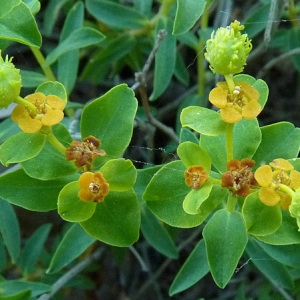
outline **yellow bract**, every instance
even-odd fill
[[[42,93],[38,92],[25,97],[25,100],[33,104],[37,109],[34,111],[23,105],[16,106],[12,113],[12,120],[18,123],[18,126],[26,133],[34,133],[40,130],[44,126],[52,126],[59,123],[63,119],[64,115],[63,110],[65,106],[65,103],[62,99],[55,95],[49,95],[47,96]]]
[[[218,82],[217,87],[212,90],[209,95],[209,100],[212,104],[221,109],[220,113],[223,120],[228,123],[234,123],[238,122],[243,118],[250,120],[256,118],[262,109],[261,105],[258,102],[260,95],[258,91],[247,82],[239,82],[235,83],[235,87],[234,91],[230,91],[226,82]]]

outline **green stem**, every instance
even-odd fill
[[[233,133],[234,123],[229,123],[227,124],[226,133],[226,148],[227,158],[227,162],[231,161],[234,157],[233,152]]]
[[[52,81],[56,81],[56,79],[52,72],[52,71],[49,65],[46,64],[45,59],[39,48],[35,47],[30,47],[30,48],[34,55],[36,59],[43,71],[47,78],[47,80]]]
[[[172,6],[175,2],[175,0],[163,0],[162,3],[162,4],[159,10],[158,15],[165,16],[167,16]]]
[[[65,155],[66,148],[63,145],[56,137],[53,133],[51,127],[49,127],[50,130],[46,133],[47,135],[47,139],[52,145],[53,146],[59,151],[63,154]]]
[[[287,194],[292,198],[294,197],[295,193],[291,188],[283,184],[279,184],[280,190],[286,193]]]
[[[35,113],[37,112],[37,109],[35,105],[29,101],[19,96],[18,96],[14,102],[25,107],[31,111]]]
[[[229,212],[233,212],[235,209],[236,204],[237,200],[236,196],[234,194],[230,193],[229,193],[227,205],[227,209]]]
[[[232,93],[233,92],[235,88],[235,84],[233,80],[233,76],[231,75],[224,75],[224,77],[228,86],[230,93]]]

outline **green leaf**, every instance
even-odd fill
[[[209,182],[207,182],[199,189],[193,189],[188,193],[184,199],[183,204],[183,208],[186,213],[191,214],[197,214],[201,212],[201,206],[204,201],[209,197],[213,185]]]
[[[299,233],[297,224],[295,219],[291,217],[289,212],[285,211],[282,211],[282,221],[281,225],[278,230],[273,233],[269,235],[263,236],[256,236],[256,238],[267,244],[276,245],[282,245],[299,244],[300,242],[300,235]]]
[[[185,185],[184,171],[187,169],[181,161],[174,161],[163,166],[159,171],[155,173],[145,191],[142,198],[147,201],[147,205],[148,207],[154,215],[166,223],[172,226],[186,228],[195,227],[202,223],[223,199],[227,195],[227,190],[218,186],[214,186],[208,198],[201,206],[201,211],[199,214],[191,215],[186,213],[183,208],[183,202],[185,197],[191,189]]]
[[[132,188],[136,180],[137,173],[135,168],[130,160],[126,160],[122,158],[113,159],[106,162],[99,170],[103,175],[106,180],[109,184],[110,190],[114,191],[118,191],[120,192],[128,190]]]
[[[0,295],[2,296],[17,295],[15,294],[20,293],[26,291],[31,290],[32,294],[31,293],[32,298],[35,298],[40,295],[51,291],[51,286],[47,284],[39,283],[35,282],[25,281],[22,279],[20,280],[9,280],[0,282],[0,289],[2,294]]]
[[[33,273],[35,270],[37,262],[41,253],[44,248],[44,244],[46,241],[50,231],[52,225],[50,224],[45,224],[41,226],[40,226],[32,235],[29,239],[27,239],[23,250],[20,257],[19,266],[20,266],[22,270],[24,275],[27,276]]]
[[[110,191],[103,202],[97,204],[95,212],[91,218],[86,221],[80,223],[86,232],[93,237],[107,244],[120,247],[125,247],[131,245],[138,240],[139,236],[140,220],[140,211],[137,198],[133,190],[128,190],[130,191],[118,192]]]
[[[79,49],[75,49],[64,54],[59,58],[58,63],[58,80],[63,84],[67,92],[69,95],[75,84],[77,77],[79,62]],[[83,2],[79,1],[70,9],[65,20],[60,37],[60,43],[67,39],[71,35],[72,35],[74,31],[82,27],[84,19],[84,7]]]
[[[181,128],[180,131],[180,142],[183,143],[187,141],[192,142],[198,145],[199,144],[199,140],[194,133],[190,129],[186,128]]]
[[[184,33],[190,30],[201,16],[204,10],[206,4],[206,0],[200,0],[196,1],[192,0],[177,0],[177,8],[176,13],[173,30],[172,34],[177,35],[183,34]]]
[[[178,258],[178,251],[170,235],[166,229],[163,225],[151,212],[144,204],[141,207],[141,231],[143,235],[149,244],[159,252],[168,257],[174,259]]]
[[[278,246],[270,245],[260,242],[256,240],[256,243],[258,243],[262,249],[275,259],[277,261],[284,265],[286,265],[292,267],[299,266],[300,264],[300,258],[299,254],[300,250],[300,246],[299,244],[295,245],[290,245]]]
[[[207,223],[203,231],[203,236],[205,241],[208,261],[211,273],[215,282],[220,288],[224,288],[230,280],[245,249],[248,240],[245,225],[241,215],[237,212],[228,212],[225,208],[217,211]]]
[[[56,180],[43,181],[35,179],[30,177],[21,169],[12,172],[4,175],[0,177],[0,197],[6,200],[15,205],[20,206],[29,210],[38,211],[42,212],[51,210],[56,209],[57,205],[57,198],[60,191],[64,185],[75,179],[71,176]]]
[[[202,238],[197,244],[177,274],[171,286],[169,291],[169,295],[172,296],[185,290],[192,286],[200,280],[209,272],[209,268],[208,263],[206,256],[206,250],[204,241]]]
[[[0,231],[5,245],[7,249],[13,263],[17,261],[20,251],[20,231],[18,221],[15,213],[11,205],[7,201],[0,199]]]
[[[9,296],[1,296],[1,300],[30,300],[32,299],[31,294],[31,290],[25,290]]]
[[[180,120],[183,127],[188,127],[204,135],[217,136],[225,132],[227,124],[221,118],[220,114],[210,109],[198,106],[190,106],[183,109],[180,116]]]
[[[175,37],[171,35],[172,27],[172,23],[165,18],[160,18],[157,25],[156,32],[157,34],[159,30],[166,30],[167,34],[162,41],[155,55],[154,84],[152,93],[149,98],[151,100],[155,100],[165,91],[168,86],[170,82],[175,69],[176,57],[176,41]]]
[[[261,79],[256,80],[255,78],[249,75],[245,74],[240,74],[233,77],[235,82],[246,82],[250,84],[259,92],[260,96],[258,100],[259,103],[262,107],[262,109],[265,105],[268,99],[269,91],[268,84],[267,86],[266,82]]]
[[[65,39],[47,56],[46,60],[46,64],[50,65],[56,61],[60,56],[72,50],[82,48],[96,44],[100,43],[101,42],[105,39],[104,35],[98,31],[94,29],[86,27],[82,27],[73,31],[72,35]]]
[[[56,81],[47,81],[38,86],[38,87],[35,92],[40,92],[46,95],[46,96],[51,95],[55,95],[62,99],[65,102],[67,102],[68,98],[67,93],[64,87],[60,82]]]
[[[250,238],[246,250],[253,263],[273,284],[281,286],[288,289],[292,289],[294,285],[293,280],[290,274],[285,266],[284,266],[269,255],[265,250],[261,248],[260,244],[256,242],[253,238]]]
[[[39,1],[40,0],[23,0],[24,3],[29,7],[31,12],[33,15],[40,11],[40,7],[41,5]]]
[[[266,164],[277,158],[281,158],[286,159],[294,158],[298,156],[300,140],[300,129],[295,127],[294,125],[288,122],[280,122],[274,124],[268,125],[261,128],[262,140],[253,158],[258,165]]]
[[[40,152],[44,145],[46,140],[46,135],[39,132],[32,134],[20,132],[15,135],[11,137],[3,143],[0,147],[0,160],[3,165],[7,166],[11,163],[18,163],[32,158],[36,156]]]
[[[269,235],[273,233],[280,227],[282,220],[282,216],[281,209],[279,205],[273,206],[267,206],[260,201],[259,196],[259,191],[252,193],[246,197],[242,210],[243,216],[246,226],[247,231],[251,234],[257,236],[257,235],[262,236]]]
[[[179,81],[183,84],[187,86],[188,86],[189,82],[189,75],[188,70],[186,66],[183,58],[180,52],[177,52],[176,55],[176,61],[175,65],[174,74]]]
[[[86,0],[86,8],[89,13],[97,19],[104,23],[110,27],[118,29],[139,28],[143,28],[147,21],[146,17],[134,9],[125,6],[120,4],[115,3],[111,1],[103,0]]]
[[[21,1],[5,1],[7,2],[6,6],[1,3],[0,14],[0,38],[13,41],[27,45],[31,47],[40,47],[42,43],[42,39],[34,17],[31,12],[29,7]]]
[[[83,138],[92,135],[101,140],[102,144],[101,148],[105,150],[107,155],[102,158],[111,157],[118,157],[123,153],[129,144],[132,135],[134,118],[137,108],[137,101],[134,96],[134,92],[124,84],[116,86],[102,96],[94,100],[83,109],[81,120],[81,134]],[[97,121],[97,127],[95,124]]]
[[[70,175],[78,172],[78,168],[76,167],[73,161],[67,161],[65,155],[59,151],[47,141],[44,146],[42,150],[33,158],[28,160],[21,163],[21,165],[26,173],[31,177],[41,180],[51,180],[56,179]],[[71,143],[72,139],[68,131],[63,124],[58,124],[53,127],[53,132],[58,139],[63,145],[67,147]]]
[[[211,169],[211,159],[210,157],[203,148],[196,144],[191,142],[184,142],[179,145],[177,149],[177,153],[180,158],[187,168],[194,165],[199,165],[203,167],[205,171],[209,173]]]
[[[67,221],[72,222],[81,222],[91,218],[95,211],[97,203],[90,201],[86,202],[82,200],[78,197],[78,193],[80,189],[77,181],[71,182],[64,186],[60,192],[58,198],[58,213],[60,214],[61,218]]]
[[[65,233],[53,256],[49,267],[46,272],[48,273],[54,273],[60,270],[64,267],[69,264],[85,251],[88,247],[94,243],[95,239],[89,236],[82,228],[79,224],[73,224],[69,230]]]
[[[47,78],[44,74],[33,71],[24,70],[20,70],[20,72],[22,79],[22,87],[33,88],[34,88],[41,84],[47,80]]]
[[[244,120],[244,119],[234,125],[233,134],[233,140],[234,158],[240,160],[244,158],[252,158],[259,146],[262,138],[261,133],[257,119],[249,120]],[[212,164],[220,173],[227,172],[226,165],[227,161],[225,135],[216,136],[206,136],[202,135],[200,139],[200,145],[208,154],[212,159]]]
[[[7,265],[7,253],[4,243],[2,239],[2,237],[0,237],[0,271],[2,272],[6,269]],[[1,233],[1,228],[0,231]],[[15,262],[14,260],[13,262]]]

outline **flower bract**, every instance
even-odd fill
[[[291,203],[292,199],[291,195],[285,191],[289,189],[295,190],[300,187],[300,172],[296,171],[292,165],[286,160],[281,158],[273,160],[269,165],[264,165],[258,168],[255,173],[255,178],[261,187],[259,194],[259,198],[265,205],[270,206],[274,206],[279,203],[282,209],[288,209]]]
[[[258,91],[252,86],[246,82],[236,82],[233,92],[230,91],[226,82],[218,82],[216,88],[212,89],[209,95],[209,101],[214,105],[220,109],[221,116],[224,121],[228,123],[234,123],[238,122],[243,118],[250,120],[256,118],[262,109],[261,105],[258,102],[260,95]]]
[[[63,119],[64,115],[63,110],[65,106],[65,103],[62,99],[55,95],[49,95],[47,96],[40,92],[39,92],[26,96],[25,100],[33,104],[36,109],[34,111],[25,105],[17,105],[14,109],[11,116],[13,121],[17,122],[22,131],[26,133],[33,133],[37,132],[44,126],[52,126],[59,123]]]
[[[222,174],[222,186],[230,188],[234,194],[245,197],[250,194],[250,189],[256,186],[257,184],[253,174],[252,169],[255,163],[254,161],[248,158],[245,158],[240,161],[235,159],[228,162],[226,166],[228,172]]]
[[[78,184],[80,188],[80,190],[78,193],[79,198],[84,201],[102,202],[107,194],[109,193],[109,185],[106,181],[101,172],[91,173],[93,172],[84,172],[80,177],[78,181]]]

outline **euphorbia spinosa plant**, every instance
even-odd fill
[[[91,16],[100,18],[93,27],[103,29],[107,36],[92,27],[83,27],[84,4],[79,0],[69,12],[59,45],[45,59],[40,51],[41,37],[33,16],[39,9],[39,1],[33,1],[28,5],[21,1],[14,1],[0,9],[0,21],[7,22],[13,15],[16,20],[22,16],[30,29],[30,36],[23,28],[20,34],[10,30],[3,35],[5,39],[22,43],[30,47],[45,75],[34,91],[22,97],[20,71],[14,65],[11,57],[0,58],[0,109],[14,104],[9,124],[14,129],[0,146],[0,161],[5,167],[15,163],[18,168],[0,176],[0,205],[12,214],[10,203],[32,211],[42,212],[56,210],[63,220],[73,224],[63,238],[50,262],[48,273],[60,271],[84,251],[95,259],[101,254],[88,246],[98,240],[111,246],[129,247],[138,241],[140,228],[147,241],[166,256],[176,258],[178,254],[175,243],[161,223],[180,228],[198,228],[201,237],[174,280],[169,291],[170,296],[187,289],[210,272],[218,287],[225,288],[237,269],[241,256],[264,258],[254,262],[259,270],[271,281],[277,282],[268,261],[276,260],[281,246],[300,245],[300,164],[298,159],[300,131],[287,121],[260,127],[257,119],[265,107],[268,97],[268,86],[264,81],[243,73],[253,43],[238,20],[213,32],[207,42],[204,55],[212,72],[224,77],[207,95],[211,108],[200,106],[187,106],[180,113],[181,132],[180,139],[151,115],[146,88],[146,73],[156,52],[155,76],[151,100],[155,100],[163,93],[173,74],[184,77],[174,66],[181,63],[180,56],[176,56],[176,38],[189,31],[204,11],[205,1],[178,1],[172,36],[170,29],[171,6],[176,2],[171,0],[161,1],[161,9],[151,20],[130,8],[125,10],[113,1],[87,0],[86,7]],[[126,46],[142,52],[134,39],[152,37],[152,32],[158,32],[158,41],[141,73],[136,73],[136,81],[147,120],[164,131],[176,142],[176,159],[161,165],[139,169],[124,155],[132,139],[133,129],[142,119],[137,112],[138,103],[134,88],[122,83],[112,87],[101,96],[83,105],[70,102],[70,92],[75,84],[74,73],[64,74],[64,66],[77,73],[79,57],[78,48],[97,45],[107,38],[107,50],[96,54],[89,62],[83,73],[90,74],[95,62],[111,52],[129,54],[127,64],[137,66],[140,61],[130,56]],[[70,130],[71,119],[77,107],[82,108],[77,135]],[[37,295],[51,291],[51,287],[47,285],[40,290],[31,286],[20,292]],[[20,256],[13,251],[13,243],[5,241],[10,255],[15,262]],[[120,22],[109,15],[114,10],[124,17]],[[58,81],[50,67],[54,62],[58,63]],[[291,275],[283,266],[280,271],[284,278]],[[101,71],[106,72],[107,65],[98,64]],[[147,41],[141,48],[148,48]],[[3,283],[3,291],[8,287]]]

